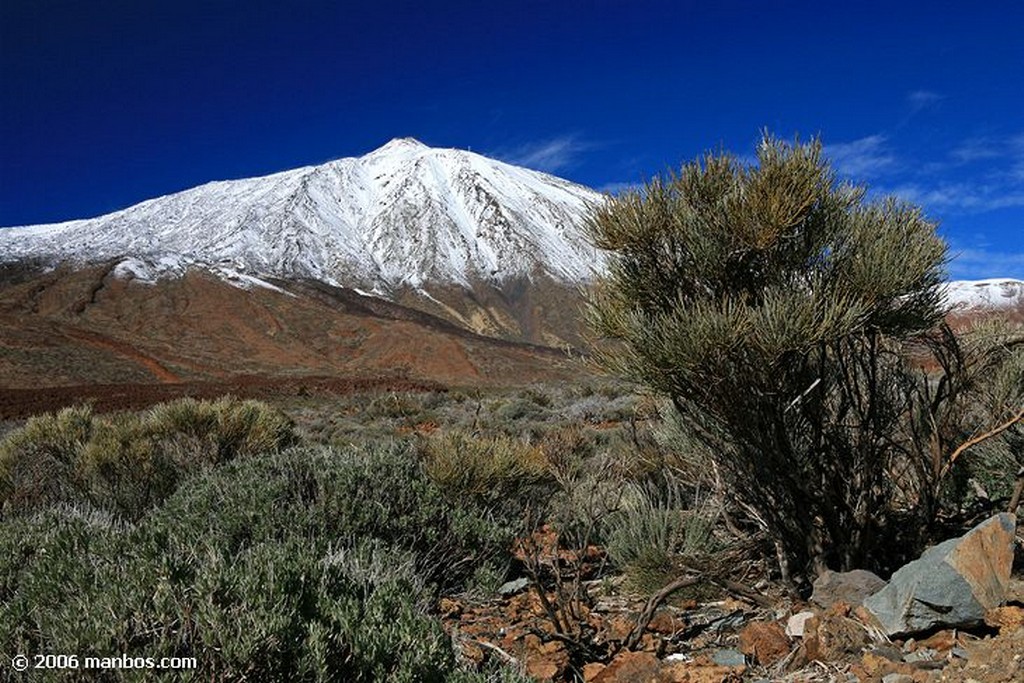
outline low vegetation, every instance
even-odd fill
[[[94,415],[89,407],[81,406],[31,418],[22,428],[7,435],[0,445],[0,508],[5,516],[17,515],[57,503],[86,503],[121,517],[135,519],[171,495],[187,474],[241,457],[275,451],[297,442],[291,421],[280,412],[256,401],[225,398],[213,402],[183,399],[155,407],[147,413],[102,417]]]

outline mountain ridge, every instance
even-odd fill
[[[468,286],[471,280],[499,283],[540,272],[562,282],[578,283],[590,280],[600,270],[601,256],[583,237],[579,225],[590,206],[604,200],[600,193],[561,179],[460,150],[431,148],[411,138],[398,138],[361,157],[350,157],[255,178],[211,182],[184,191],[158,197],[103,216],[51,224],[0,229],[0,260],[38,257],[94,263],[122,256],[150,261],[157,273],[178,271],[192,265],[223,268],[252,275],[308,277],[385,294],[397,288],[442,282]]]
[[[113,276],[142,283],[181,277],[192,269],[204,270],[241,289],[282,289],[273,279],[308,279],[401,303],[450,320],[470,330],[494,336],[556,346],[581,343],[581,331],[559,311],[578,297],[578,290],[604,271],[604,257],[586,239],[581,225],[589,208],[605,200],[603,194],[566,180],[461,150],[430,147],[409,137],[396,138],[369,153],[252,178],[216,181],[149,200],[96,218],[0,229],[0,264],[19,261],[70,262],[88,265],[118,260]],[[947,302],[955,314],[994,309],[1024,311],[1024,282],[1007,278],[954,282],[944,285]]]

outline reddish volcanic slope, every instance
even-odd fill
[[[245,290],[199,271],[152,284],[116,278],[108,266],[10,277],[0,289],[0,394],[6,396],[0,402],[24,402],[40,395],[73,396],[86,386],[129,387],[164,386],[157,394],[173,394],[190,386],[189,394],[222,386],[253,394],[256,386],[296,384],[298,378],[333,384],[405,382],[452,385],[520,384],[540,380],[556,380],[580,373],[580,368],[557,350],[482,337],[428,314],[317,282],[273,282],[280,288],[255,287]]]

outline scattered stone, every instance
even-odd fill
[[[666,663],[659,672],[657,683],[724,683],[742,680],[742,675],[746,670],[745,663],[729,666],[716,663],[713,658],[702,655],[692,661],[684,663]],[[644,679],[639,679],[635,682],[630,680],[630,683],[640,683]]]
[[[712,661],[717,665],[727,667],[741,667],[745,666],[746,662],[744,654],[734,649],[723,649],[715,651],[712,655]]]
[[[864,626],[857,621],[846,616],[843,603],[836,603],[830,610],[819,616],[812,617],[805,622],[803,641],[796,662],[829,661],[843,659],[852,654],[858,654],[873,641]]]
[[[935,661],[939,654],[937,651],[930,648],[922,648],[906,654],[903,656],[903,660],[909,663],[923,662],[928,661]]]
[[[538,639],[534,640],[535,636],[530,635],[525,640],[530,653],[527,657],[526,664],[526,672],[530,676],[541,681],[548,681],[561,680],[569,664],[569,655],[563,643],[555,641],[540,644]]]
[[[1000,633],[1011,633],[1019,628],[1024,627],[1024,608],[1016,606],[1005,606],[993,608],[987,611],[983,619],[987,625],[999,629]]]
[[[744,654],[750,656],[761,665],[770,665],[775,663],[790,652],[790,642],[780,625],[776,622],[751,622],[740,631],[739,638],[739,650]]]
[[[891,673],[882,677],[882,683],[915,683],[915,679],[910,675],[899,673]]]
[[[807,620],[815,616],[815,612],[811,611],[803,611],[789,617],[785,631],[786,635],[792,637],[803,637]]]
[[[909,665],[900,661],[894,661],[887,657],[881,655],[874,651],[867,651],[862,655],[860,665],[865,675],[860,678],[870,678],[876,680],[883,679],[886,675],[897,674],[913,676],[914,669]]]
[[[904,661],[904,655],[899,649],[889,644],[883,644],[885,643],[874,646],[871,651],[875,654],[885,658],[891,661],[897,662]]]
[[[582,671],[584,683],[592,683],[597,677],[606,668],[606,664],[596,663],[589,663],[583,666]]]
[[[1011,634],[967,642],[964,646],[970,655],[967,660],[955,659],[943,673],[944,678],[952,670],[960,674],[950,680],[963,681],[973,678],[981,683],[1019,683],[1024,680],[1024,629],[1019,629]]]
[[[962,659],[969,659],[970,655],[968,651],[962,647],[958,646],[951,649],[951,654],[955,657]]]
[[[673,613],[665,609],[660,609],[655,614],[649,623],[647,628],[650,631],[664,635],[673,635],[685,627],[685,621],[676,617]]]
[[[498,588],[499,595],[506,597],[514,595],[526,589],[529,585],[529,579],[525,577],[509,581]]]
[[[658,674],[661,663],[656,656],[648,652],[637,652],[625,651],[620,653],[603,669],[593,678],[593,683],[645,683],[658,680]]]
[[[916,644],[916,648],[922,648],[933,649],[944,653],[954,647],[957,643],[957,635],[955,631],[946,629],[933,634]]]
[[[978,525],[964,536],[946,541],[929,549],[918,559],[904,566],[893,575],[888,585],[862,603],[878,620],[888,636],[916,633],[938,627],[956,627],[973,625],[982,622],[986,611],[999,605],[1004,599],[1011,571],[1016,520],[1014,515],[1001,513]]]
[[[847,572],[839,572],[827,571],[814,582],[811,602],[823,608],[831,607],[835,602],[844,602],[855,606],[861,604],[866,598],[882,589],[886,585],[885,581],[870,571],[857,569]]]

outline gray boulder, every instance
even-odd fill
[[[811,602],[823,608],[828,608],[837,602],[844,602],[854,606],[860,606],[866,597],[876,593],[886,585],[885,581],[870,571],[857,569],[847,572],[826,571],[813,583],[813,592],[810,598]]]
[[[998,606],[1004,601],[1011,572],[1016,519],[1012,514],[1002,513],[983,522],[963,536],[945,541],[925,551],[919,559],[909,563],[894,573],[888,585],[864,600],[863,604],[878,620],[888,636],[910,634],[938,627],[959,627],[980,623],[988,609]]]

